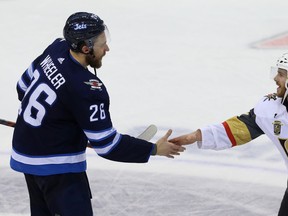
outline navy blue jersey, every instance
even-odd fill
[[[155,144],[126,135],[120,134],[113,126],[110,118],[109,109],[109,96],[105,86],[101,80],[77,62],[71,55],[67,44],[64,39],[56,39],[38,58],[37,57],[23,74],[17,84],[18,97],[21,103],[13,136],[13,146],[10,164],[13,170],[25,173],[39,175],[47,175],[74,172],[82,172],[86,170],[86,156],[85,152],[88,141],[98,155],[111,160],[123,162],[147,162]]]

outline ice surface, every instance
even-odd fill
[[[155,140],[165,133],[169,128],[174,130],[173,136],[188,132],[211,123],[216,123],[250,110],[264,94],[275,92],[276,86],[269,76],[269,70],[279,56],[288,50],[282,49],[255,49],[251,47],[253,43],[287,31],[287,1],[233,0],[181,0],[177,1],[167,0],[122,0],[45,1],[27,0],[0,0],[0,35],[1,51],[0,78],[1,118],[15,121],[19,104],[15,89],[15,84],[22,73],[32,60],[42,52],[45,47],[57,37],[61,37],[64,23],[71,13],[79,11],[93,12],[99,15],[107,24],[111,34],[110,52],[104,57],[103,66],[97,73],[107,86],[111,97],[111,112],[114,125],[120,132],[137,136],[146,126],[152,123],[160,128]],[[247,145],[224,151],[204,151],[190,145],[186,152],[173,160],[160,157],[153,157],[148,164],[122,164],[104,160],[88,149],[88,172],[93,195],[93,207],[96,215],[107,216],[223,216],[269,216],[276,215],[286,187],[287,173],[280,155],[270,141],[264,135]],[[29,201],[26,186],[22,174],[14,172],[9,168],[9,158],[13,129],[0,125],[0,216],[20,216],[29,215]]]

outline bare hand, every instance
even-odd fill
[[[170,128],[165,135],[156,142],[157,147],[157,151],[156,155],[160,155],[165,156],[169,158],[174,158],[173,154],[174,155],[180,155],[180,152],[182,152],[186,149],[180,145],[177,145],[173,143],[168,141],[169,136],[172,134],[172,130]]]
[[[199,129],[191,133],[174,138],[170,140],[169,141],[177,145],[186,145],[191,144],[197,141],[202,141],[202,137],[201,130],[200,131]]]

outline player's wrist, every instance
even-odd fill
[[[196,133],[196,141],[202,141],[202,133],[200,129],[197,129],[195,133]]]
[[[157,145],[155,144],[153,144],[152,148],[153,148],[151,152],[151,156],[152,154],[153,156],[157,154]]]

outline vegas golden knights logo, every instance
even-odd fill
[[[284,125],[280,122],[282,121],[277,121],[276,119],[273,123],[274,127],[274,133],[275,135],[279,135],[281,132],[281,126]]]

